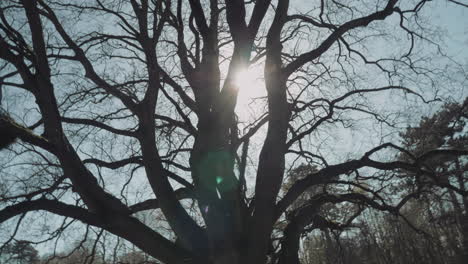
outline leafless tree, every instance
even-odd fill
[[[3,109],[0,118],[2,156],[0,224],[10,224],[13,237],[23,228],[28,215],[39,219],[39,210],[63,217],[57,230],[49,232],[50,239],[61,239],[60,232],[77,221],[123,238],[163,263],[212,263],[221,264],[298,263],[301,235],[317,227],[339,229],[350,225],[365,206],[398,215],[406,202],[418,195],[419,189],[400,198],[387,192],[403,170],[436,179],[440,175],[424,162],[440,154],[459,156],[468,154],[466,149],[433,149],[405,161],[397,160],[397,154],[406,151],[395,142],[385,144],[383,133],[397,130],[405,115],[413,118],[413,112],[402,112],[403,107],[435,101],[438,94],[456,94],[458,81],[467,79],[462,66],[444,54],[437,42],[440,36],[431,26],[426,12],[431,9],[430,1],[367,0],[363,1],[312,1],[295,6],[287,0],[228,1],[110,0],[83,1],[39,0],[2,0],[0,4],[0,45],[2,100]],[[255,100],[259,114],[245,120],[239,116],[238,95],[244,89],[236,81],[237,74],[250,67],[262,67],[266,96]],[[339,148],[323,148],[326,136],[359,126],[369,129],[385,128],[385,132],[369,133],[365,148],[339,154]],[[300,161],[313,165],[316,169],[292,183],[286,193],[280,192],[284,175]],[[336,223],[321,214],[326,204],[353,204],[356,210]],[[135,215],[145,210],[161,210],[169,230],[142,223]],[[322,191],[294,210],[288,210],[302,194],[314,185],[324,186]],[[448,182],[434,182],[465,197],[467,192]],[[285,223],[280,231],[273,228],[278,220]]]

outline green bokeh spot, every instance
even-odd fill
[[[219,184],[223,181],[223,178],[221,176],[217,176],[216,179],[216,183]]]
[[[227,180],[225,173],[232,173],[234,165],[234,157],[227,151],[221,150],[216,151],[212,151],[204,155],[204,156],[200,161],[197,167],[197,171],[200,178],[200,183],[206,188],[214,190],[220,188],[219,190],[221,191],[233,188],[235,183]]]

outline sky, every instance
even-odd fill
[[[468,8],[463,8],[447,1],[443,0],[439,0],[429,4],[435,4],[435,7],[429,9],[429,16],[433,19],[432,23],[438,25],[442,31],[445,31],[448,37],[445,44],[448,55],[452,56],[460,63],[466,67],[468,64]],[[248,116],[241,116],[246,114],[250,106],[249,98],[255,97],[260,97],[265,95],[262,81],[256,76],[262,72],[260,65],[239,74],[238,81],[240,86],[250,86],[250,92],[244,89],[240,90],[238,110],[241,118],[248,118]],[[329,140],[332,140],[338,148],[328,149],[329,153],[334,151],[343,153],[364,151],[367,146],[363,147],[363,141],[367,138],[367,134],[360,129],[355,130],[345,130],[337,131],[335,135],[330,135]],[[461,100],[468,95],[468,90],[466,85],[456,89],[452,96],[454,100]],[[421,107],[419,114],[429,113],[438,108],[430,107]],[[305,1],[294,1],[297,5],[296,10],[302,10],[306,8]],[[262,133],[257,138],[258,142],[256,151],[258,151],[261,143]],[[250,109],[258,114],[258,108]],[[254,177],[249,179],[253,184]],[[385,49],[390,47],[382,47],[379,49]],[[250,175],[254,175],[253,170]],[[352,151],[358,149],[360,151]],[[44,248],[41,252],[45,252]],[[372,144],[376,143],[371,141]]]
[[[429,2],[425,9],[425,15],[430,18],[430,25],[436,25],[428,29],[442,34],[440,44],[444,52],[463,67],[468,70],[468,9],[443,0]],[[389,131],[373,124],[368,126],[358,126],[347,129],[334,129],[322,143],[312,143],[321,147],[324,154],[331,158],[332,163],[349,158],[358,157],[371,148],[379,144],[384,140],[398,140],[398,133]],[[399,101],[401,97],[390,98],[388,93],[380,95],[370,95],[371,100],[383,111],[389,110],[407,109],[406,113],[398,117],[398,125],[401,132],[409,125],[417,125],[421,116],[433,114],[442,104],[438,102],[426,105],[414,98],[409,101]],[[241,119],[247,119],[250,113],[255,112],[257,117],[264,111],[259,110],[258,105],[263,109],[264,105],[257,103],[257,109],[250,98],[265,96],[264,83],[256,77],[262,70],[261,65],[252,67],[249,71],[241,73],[239,83],[247,87],[249,89],[241,89],[239,96],[239,103],[236,109]],[[467,73],[461,73],[453,75],[445,73],[456,79],[458,83],[451,83],[447,80],[437,80],[437,88],[430,88],[421,83],[414,83],[417,91],[424,95],[432,96],[433,90],[446,85],[453,85],[453,89],[450,89],[450,94],[438,94],[453,101],[460,101],[468,95]],[[384,41],[379,41],[374,45],[370,45],[370,53],[378,56],[392,52],[393,47]],[[312,1],[291,1],[293,6],[290,13],[296,12],[305,13],[311,3],[317,3]],[[401,33],[405,34],[398,26],[398,17],[394,16],[388,19],[389,25]],[[414,49],[416,54],[435,51],[435,46],[424,45],[421,50]],[[261,143],[267,129],[263,129],[256,138],[257,142]],[[384,83],[384,80],[373,80],[371,75],[368,82]],[[437,58],[438,63],[446,63],[445,59]],[[255,173],[251,172],[251,179],[253,183]],[[255,162],[251,167],[255,171]],[[381,136],[368,137],[372,134]],[[465,85],[459,85],[464,81]],[[259,151],[260,145],[255,151]],[[421,26],[428,27],[429,24]],[[336,153],[345,154],[341,156]]]

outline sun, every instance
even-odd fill
[[[264,109],[263,104],[261,98],[265,96],[266,94],[265,86],[263,76],[263,68],[259,65],[255,65],[248,68],[241,69],[234,74],[234,83],[239,91],[236,108],[236,112],[240,121],[247,121],[251,120],[257,116]]]
[[[256,84],[257,80],[260,76],[258,76],[257,72],[247,69],[241,69],[235,74],[234,78],[234,82],[238,89],[243,90],[249,89]]]

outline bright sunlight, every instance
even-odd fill
[[[259,116],[263,112],[264,108],[263,100],[259,100],[266,95],[265,86],[263,76],[263,65],[254,65],[246,69],[240,70],[234,77],[234,81],[239,90],[238,99],[236,108],[236,112],[240,121],[248,121]]]

